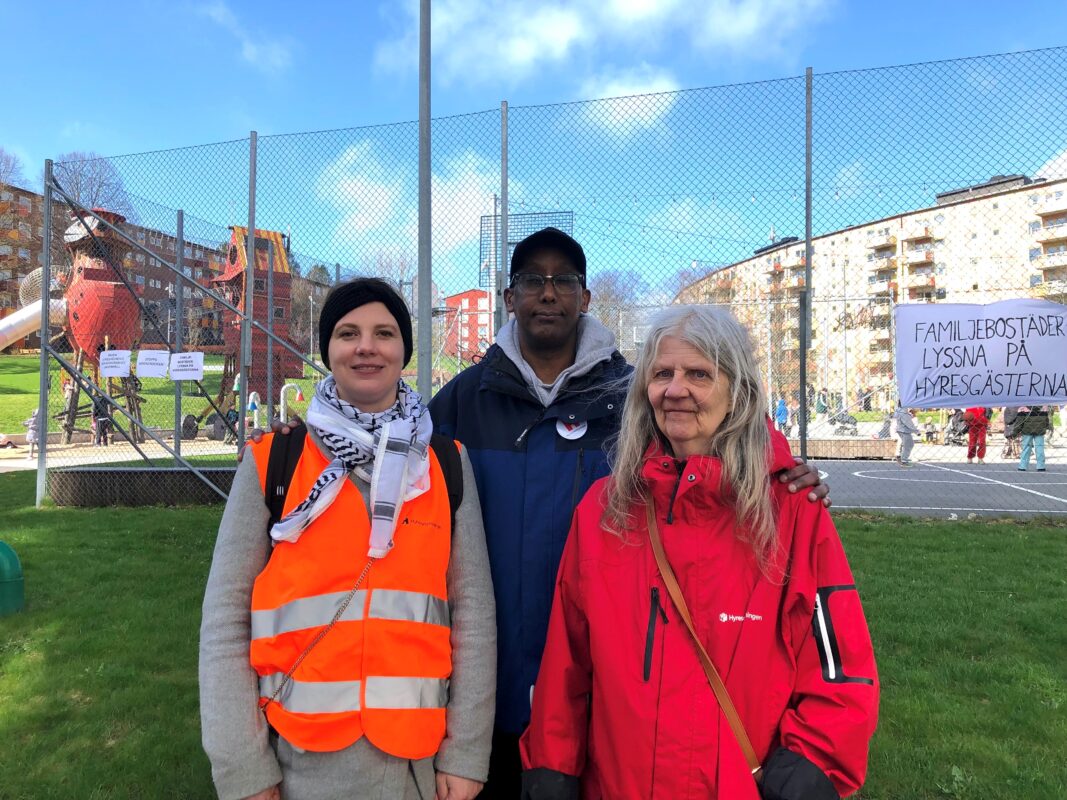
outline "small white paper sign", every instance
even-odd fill
[[[105,350],[100,353],[99,365],[101,377],[110,378],[124,378],[130,376],[131,350]]]
[[[164,350],[140,350],[137,355],[136,366],[137,375],[141,378],[162,378],[167,376],[169,361],[169,352]]]
[[[200,352],[183,352],[170,355],[170,377],[172,381],[187,380],[201,380],[203,376],[203,364],[204,354]]]

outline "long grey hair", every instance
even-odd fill
[[[671,446],[657,426],[647,392],[653,364],[663,338],[674,336],[697,348],[730,382],[730,410],[712,437],[709,454],[720,459],[722,466],[722,492],[732,501],[740,537],[750,543],[758,559],[765,564],[777,541],[777,527],[769,485],[770,436],[765,419],[768,402],[760,378],[753,345],[746,330],[725,307],[705,305],[675,305],[658,312],[652,320],[637,362],[623,410],[620,431],[612,450],[612,476],[602,522],[607,530],[622,537],[640,521],[632,519],[632,508],[640,499],[645,486],[641,471],[646,449],[657,439],[668,453]]]

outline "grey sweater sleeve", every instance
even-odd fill
[[[452,671],[449,702],[446,711],[446,734],[435,759],[437,771],[484,782],[487,777],[495,710],[496,664],[496,631],[495,604],[479,500],[472,467],[465,449],[461,454],[464,487],[462,502],[457,510],[447,577],[451,618]]]
[[[282,772],[268,738],[268,725],[258,706],[258,680],[249,660],[250,636],[250,601],[253,583],[269,558],[268,513],[260,486],[254,460],[250,454],[239,465],[222,518],[204,598],[200,643],[199,678],[203,746],[211,763],[213,780],[220,800],[240,800],[281,782]]]

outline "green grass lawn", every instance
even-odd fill
[[[19,552],[25,571],[27,609],[0,622],[0,796],[8,800],[55,798],[207,798],[213,796],[208,764],[201,750],[197,701],[197,643],[201,600],[221,507],[82,510],[32,507],[33,473],[0,474],[0,495],[6,499],[1,536]],[[841,515],[837,519],[864,601],[877,652],[883,689],[879,728],[873,743],[868,782],[860,795],[868,800],[962,799],[1051,800],[1067,797],[1067,577],[1067,528],[1034,523],[940,522]]]

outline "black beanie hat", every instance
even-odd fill
[[[360,278],[335,286],[327,295],[320,314],[318,326],[319,332],[320,355],[326,368],[330,368],[328,353],[329,344],[334,328],[339,320],[353,310],[368,303],[379,302],[383,303],[395,319],[398,325],[404,346],[404,367],[409,363],[413,350],[413,338],[411,317],[404,301],[394,288],[387,282],[378,278]]]

